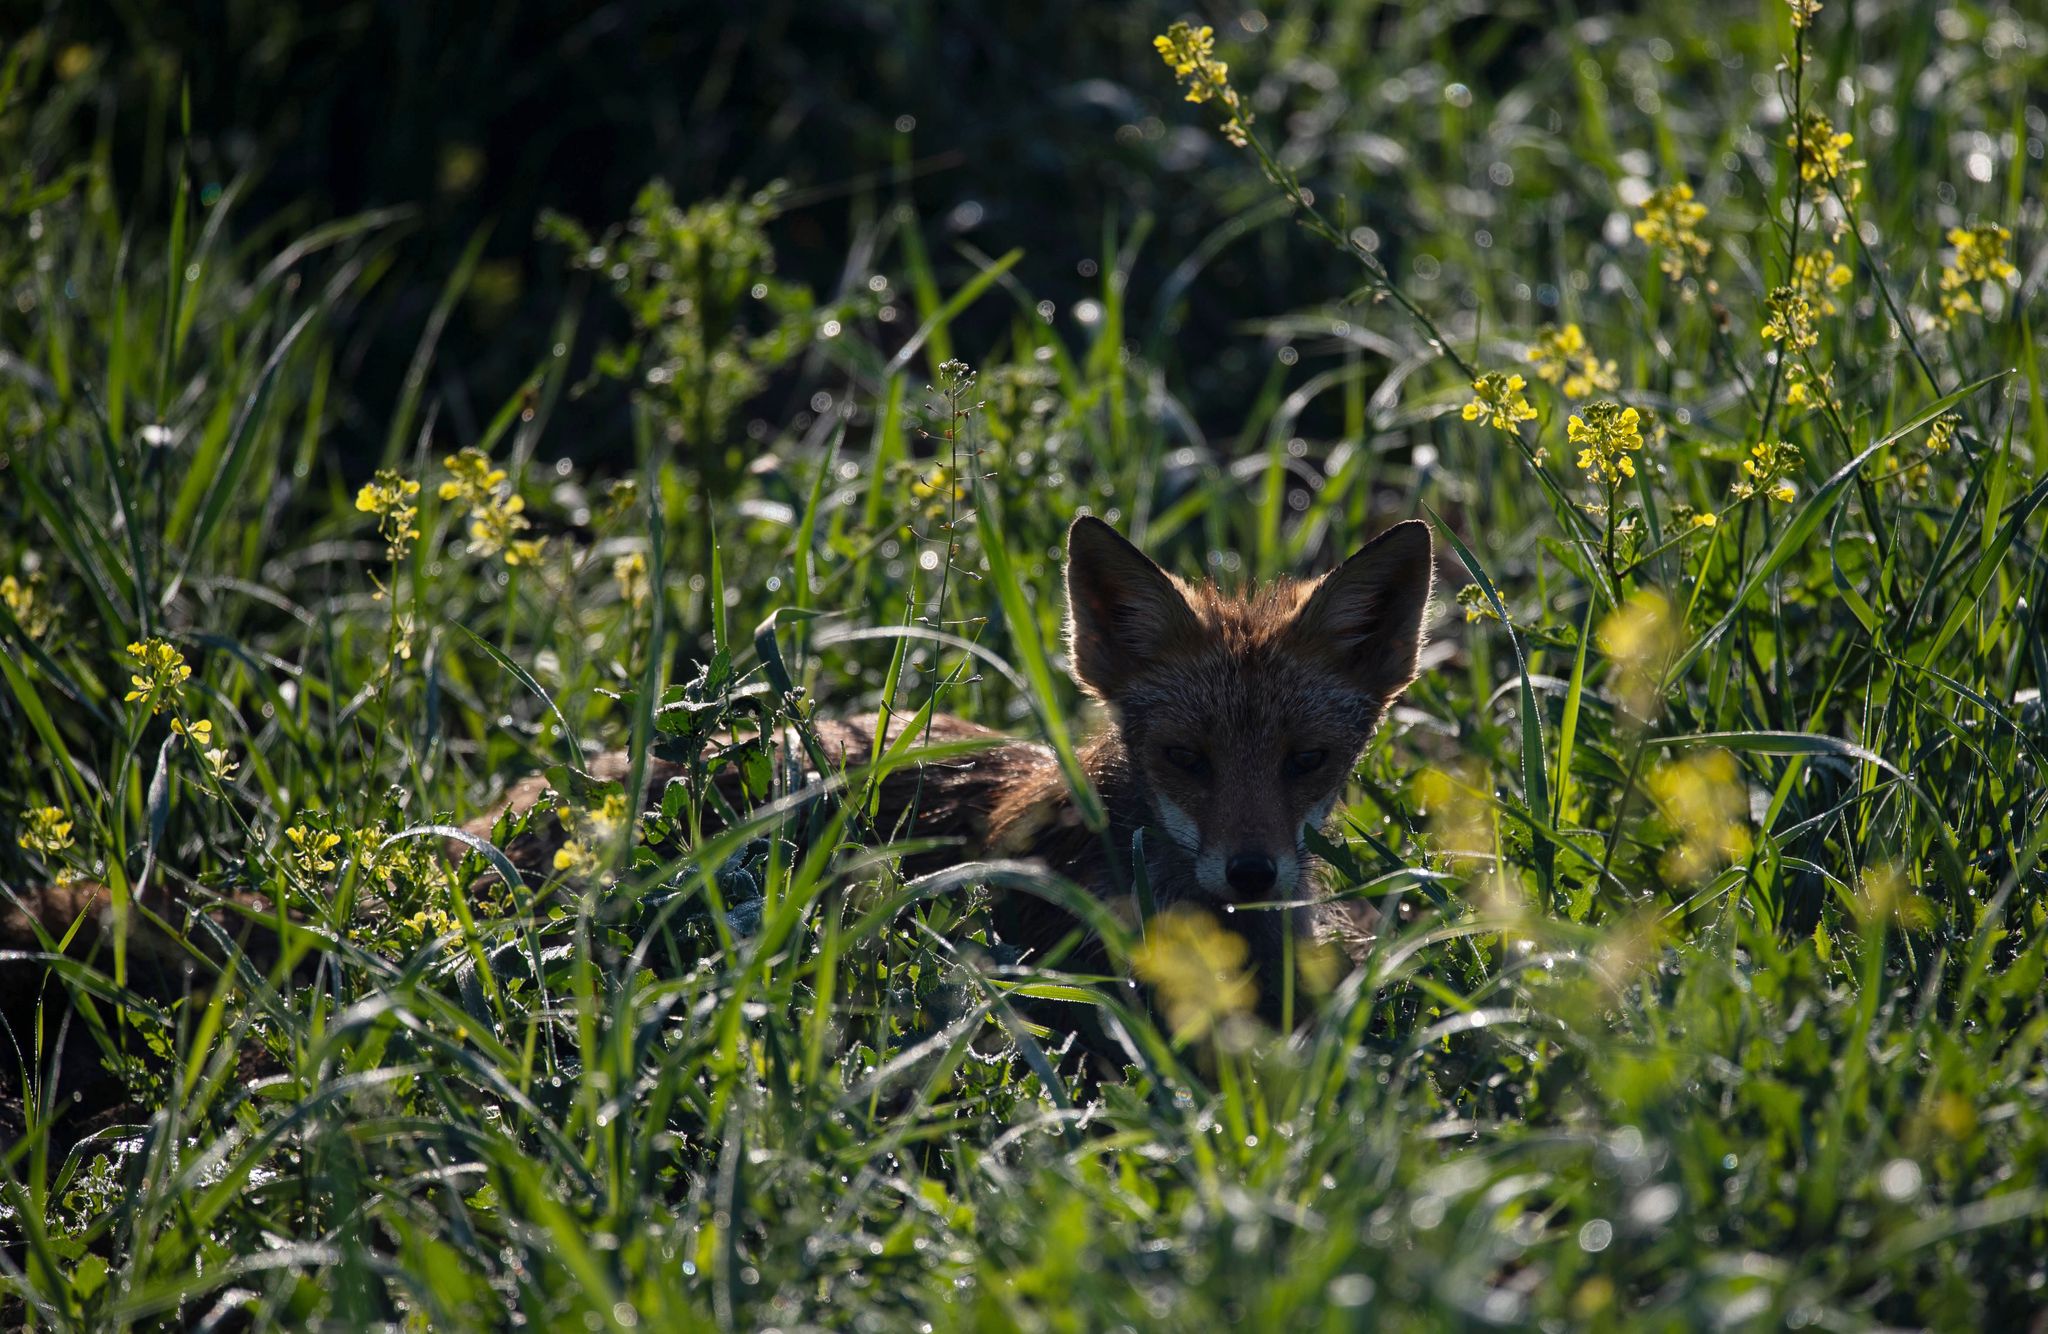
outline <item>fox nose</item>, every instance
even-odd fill
[[[1277,878],[1277,867],[1273,858],[1263,853],[1235,853],[1225,864],[1225,877],[1232,890],[1242,895],[1256,895],[1272,890]]]

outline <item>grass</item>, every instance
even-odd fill
[[[623,334],[594,353],[577,305],[518,391],[483,411],[436,349],[478,270],[479,238],[418,322],[413,375],[394,404],[355,402],[341,328],[408,242],[395,212],[280,233],[172,151],[167,216],[129,216],[80,138],[89,100],[59,49],[15,43],[0,78],[10,228],[0,235],[0,571],[4,571],[0,885],[19,897],[68,872],[114,890],[112,945],[66,962],[51,938],[0,963],[42,1001],[9,1009],[0,1175],[0,1310],[36,1326],[410,1323],[883,1328],[1995,1325],[2041,1307],[2048,1273],[2042,623],[2048,420],[2039,389],[2043,27],[2012,9],[1827,6],[1801,38],[1782,4],[1649,14],[1556,26],[1297,6],[1223,37],[1257,145],[1208,144],[1219,231],[1148,286],[1147,223],[1106,221],[1089,303],[1041,315],[1027,255],[945,254],[908,198],[874,187],[840,288],[815,294],[776,274],[773,196],[679,204],[652,189],[620,229],[552,220],[537,243],[590,270]],[[1072,894],[1040,869],[968,866],[905,884],[866,818],[869,772],[814,797],[743,748],[758,808],[714,838],[707,774],[669,788],[639,823],[692,846],[682,863],[641,848],[586,768],[591,746],[686,754],[721,727],[802,735],[813,712],[890,707],[907,764],[928,710],[956,712],[1071,747],[1085,723],[1057,660],[1059,538],[1079,508],[1107,514],[1174,569],[1238,580],[1326,563],[1396,517],[1430,515],[1471,592],[1446,598],[1436,662],[1371,748],[1332,836],[1333,890],[1382,902],[1389,929],[1295,1033],[1165,1030],[1135,984],[1008,956],[986,924],[987,891]],[[1330,245],[1331,300],[1243,332],[1259,385],[1233,420],[1196,420],[1172,338],[1212,264],[1247,261],[1313,207],[1305,243]],[[490,840],[449,865],[443,832],[530,770],[546,771],[596,873],[518,885]],[[260,968],[199,922],[184,984],[166,990],[139,953],[143,912],[166,892],[260,894],[292,910],[278,964]],[[1847,269],[1802,357],[1763,337],[1773,290],[1822,245]],[[1087,1082],[1030,1021],[1050,1005],[1098,1008],[1129,1040],[1126,1078]],[[1631,229],[1650,190],[1683,180],[1698,192],[1708,256],[1672,276]],[[1963,284],[1983,308],[1937,325],[1950,228],[2007,226],[2013,275]],[[1786,123],[1819,108],[1856,139],[1829,199],[1799,209]],[[1567,398],[1524,358],[1541,325],[1570,323],[1612,367],[1613,386]],[[629,390],[637,455],[590,473],[567,464],[581,412]],[[1499,428],[1465,414],[1476,373],[1522,374],[1533,417]],[[132,644],[159,637],[193,674],[131,702]],[[372,466],[421,483],[409,522],[357,507]],[[137,1111],[81,1127],[66,1102],[84,1068]],[[445,498],[443,457],[467,447],[507,477]],[[1640,450],[1587,406],[1598,397],[1635,407]],[[170,726],[210,721],[225,777]],[[384,455],[345,461],[324,446],[346,425]],[[545,545],[511,564],[474,524]],[[1630,462],[1603,483],[1580,449]]]

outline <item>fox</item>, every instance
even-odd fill
[[[1178,905],[1234,915],[1231,925],[1246,941],[1259,1013],[1275,1018],[1290,944],[1327,942],[1356,956],[1369,943],[1372,925],[1322,894],[1308,836],[1330,819],[1366,746],[1396,700],[1416,680],[1435,571],[1429,527],[1417,519],[1395,524],[1318,579],[1284,578],[1240,593],[1170,575],[1100,517],[1080,516],[1067,532],[1065,644],[1074,681],[1103,717],[1077,754],[1107,816],[1106,829],[1092,829],[1051,746],[1008,736],[954,715],[933,714],[924,740],[970,752],[891,771],[880,782],[874,826],[913,844],[900,861],[907,877],[978,859],[1034,862],[1109,906],[1129,906],[1140,869],[1161,912]],[[77,881],[0,896],[0,1026],[19,1034],[37,996],[49,995],[35,958],[60,941],[75,955],[105,954],[111,935],[111,895],[102,885]],[[187,985],[196,937],[234,939],[259,968],[278,957],[261,901],[191,905],[158,886],[128,921],[129,985]],[[1018,890],[992,896],[997,936],[1022,961],[1054,959],[1100,971],[1108,962],[1082,922],[1050,900]],[[827,762],[846,768],[872,763],[885,747],[885,719],[874,713],[815,722]],[[568,833],[552,815],[531,821],[501,849],[521,876],[542,882]],[[464,827],[468,840],[488,840],[503,816],[532,816],[548,785],[534,774]],[[642,797],[656,796],[688,766],[649,757]],[[612,751],[589,764],[591,777],[616,782],[631,772],[626,754]],[[192,933],[202,914],[220,930]]]
[[[1328,822],[1366,746],[1391,707],[1417,676],[1435,573],[1428,525],[1416,519],[1392,526],[1320,579],[1282,579],[1240,594],[1174,577],[1098,517],[1082,516],[1067,539],[1065,640],[1074,680],[1105,716],[1078,754],[1108,816],[1105,834],[1091,832],[1049,747],[1012,742],[938,776],[939,832],[956,832],[981,854],[1041,862],[1101,900],[1129,901],[1134,847],[1158,910],[1181,906],[1234,915],[1231,927],[1246,939],[1261,1014],[1276,1017],[1289,938],[1337,946],[1355,957],[1369,942],[1372,924],[1322,895],[1308,837]],[[1029,953],[1051,950],[1078,925],[1044,899],[1011,894],[998,902],[997,922],[1008,944]]]

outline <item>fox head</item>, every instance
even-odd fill
[[[1075,675],[1082,687],[1108,707],[1132,778],[1149,807],[1150,822],[1191,865],[1194,892],[1219,904],[1293,898],[1304,886],[1305,832],[1326,819],[1386,708],[1416,676],[1424,615],[1432,584],[1431,542],[1426,524],[1412,520],[1390,528],[1320,580],[1283,580],[1240,597],[1174,578],[1099,519],[1084,516],[1073,523],[1067,544],[1068,640]]]

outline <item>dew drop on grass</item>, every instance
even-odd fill
[[[1889,1161],[1881,1170],[1879,1176],[1880,1189],[1888,1199],[1896,1203],[1905,1202],[1915,1197],[1920,1191],[1924,1175],[1916,1162],[1903,1158],[1896,1158]]]

